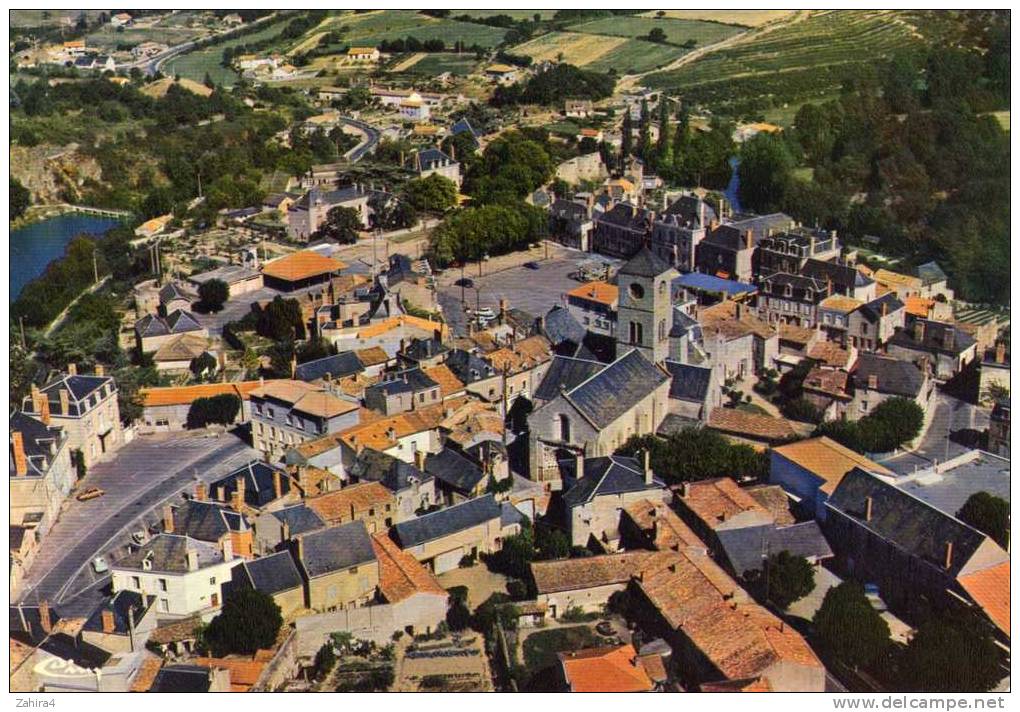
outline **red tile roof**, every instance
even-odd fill
[[[644,692],[653,690],[654,685],[643,666],[638,664],[636,652],[631,644],[617,647],[605,647],[558,653],[558,657],[563,667],[564,675],[572,692]]]

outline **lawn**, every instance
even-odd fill
[[[640,38],[646,37],[652,29],[658,28],[664,31],[668,42],[674,44],[681,44],[689,40],[695,40],[698,46],[712,44],[740,32],[739,28],[718,23],[682,19],[635,17],[613,17],[586,22],[568,27],[569,31],[591,34]]]
[[[456,54],[452,53],[433,53],[427,55],[403,72],[403,74],[418,75],[433,77],[448,71],[455,76],[464,76],[472,72],[478,63],[473,53]]]
[[[690,101],[726,113],[758,113],[787,104],[816,100],[831,93],[840,86],[843,80],[883,57],[921,47],[924,41],[897,11],[812,11],[804,21],[789,24],[756,38],[704,56],[678,69],[651,75],[645,80],[648,86],[681,93]]]
[[[655,17],[660,12],[664,12],[664,17],[677,19],[696,20],[749,27],[756,27],[792,14],[792,10],[667,10],[663,11],[650,11],[642,13],[642,17]]]
[[[238,74],[232,69],[225,67],[221,64],[224,49],[241,44],[248,44],[278,36],[293,17],[286,17],[263,27],[259,31],[172,58],[163,65],[163,73],[169,76],[179,74],[183,77],[202,82],[207,72],[215,82],[230,87],[238,80]]]
[[[525,663],[530,670],[535,672],[557,663],[557,652],[578,650],[599,645],[601,640],[590,626],[578,626],[538,631],[533,633],[524,640],[523,649]]]

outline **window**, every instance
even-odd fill
[[[644,295],[644,288],[639,284],[635,282],[630,284],[628,289],[630,296],[634,299],[638,300],[643,299]]]
[[[161,612],[169,612],[169,603],[167,598],[161,598],[159,603]]]
[[[353,575],[358,573],[358,569],[357,567],[353,567],[348,570],[348,573]]]
[[[424,403],[425,399],[425,394],[423,393],[419,393],[418,396],[419,403]]]
[[[566,414],[559,414],[559,439],[564,442],[571,442],[571,426],[569,418]]]
[[[168,586],[166,578],[159,578],[158,581],[160,591],[165,592],[168,590]]]
[[[133,589],[140,590],[141,588],[140,577],[136,576],[131,576],[131,586]]]
[[[661,341],[666,339],[666,324],[665,320],[660,320],[658,326],[658,339]]]
[[[369,517],[374,516],[375,512],[374,513],[374,508],[369,508],[368,515],[371,516]]]
[[[209,584],[214,586],[215,584],[216,586],[216,579],[215,577],[211,577],[209,581]]]
[[[638,344],[643,342],[643,325],[640,323],[632,320],[629,325],[629,339],[630,343],[634,343]]]

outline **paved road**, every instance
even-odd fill
[[[972,448],[967,443],[967,435],[986,429],[989,424],[989,411],[938,391],[935,398],[934,412],[929,426],[918,447],[913,451],[898,454],[880,463],[900,474],[909,474],[918,469],[930,467],[935,461],[943,462],[963,454]]]
[[[361,121],[346,117],[342,117],[341,121],[362,131],[366,138],[357,146],[345,155],[352,163],[356,162],[374,150],[380,139],[381,132],[370,124]]]
[[[33,602],[44,599],[56,603],[97,582],[89,563],[94,557],[120,547],[130,532],[160,519],[160,505],[192,487],[196,478],[209,482],[252,459],[257,459],[257,452],[232,434],[212,438],[190,433],[138,438],[123,448],[113,460],[95,465],[79,487],[97,486],[107,491],[105,496],[86,502],[69,499],[67,507],[49,533],[26,577],[22,601]]]

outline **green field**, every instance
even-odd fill
[[[472,52],[459,55],[451,53],[432,53],[417,62],[403,73],[404,74],[434,77],[445,72],[449,72],[456,76],[464,76],[471,73],[479,63]]]
[[[633,16],[605,18],[570,26],[567,30],[583,33],[638,38],[646,37],[652,29],[658,28],[664,31],[670,44],[681,44],[693,39],[700,46],[712,44],[740,32],[740,28],[718,23],[666,18],[659,19]]]
[[[207,72],[215,82],[225,86],[231,86],[238,80],[238,74],[232,69],[225,67],[221,64],[224,49],[238,45],[252,43],[277,36],[292,18],[287,17],[268,24],[259,31],[172,58],[163,65],[163,72],[168,76],[179,75],[199,82],[203,81]]]
[[[506,15],[511,17],[516,20],[531,20],[535,14],[539,14],[543,20],[549,19],[555,14],[555,10],[512,9],[501,10],[495,9],[490,10],[484,9],[472,9],[470,10],[455,10],[450,14],[454,16],[467,15],[477,18],[486,18],[499,15]]]
[[[900,13],[888,11],[815,11],[807,19],[777,29],[758,38],[707,55],[676,70],[654,74],[646,78],[646,85],[680,93],[694,103],[735,114],[760,113],[772,108],[810,100],[832,93],[841,83],[878,59],[919,46],[925,41]]]
[[[342,33],[342,41],[336,48],[349,45],[376,45],[383,40],[390,40],[412,36],[420,40],[443,39],[449,46],[459,39],[469,46],[476,44],[485,47],[494,47],[502,41],[506,30],[473,23],[460,22],[448,19],[438,19],[408,10],[384,10],[358,14],[346,13],[332,18],[328,26],[321,27],[318,31],[336,31],[346,28]]]
[[[87,45],[103,48],[112,51],[119,45],[136,45],[148,41],[162,43],[173,46],[197,37],[201,34],[193,29],[177,26],[156,26],[149,28],[137,28],[125,27],[121,32],[109,25],[105,25],[100,29],[89,34],[86,38]]]
[[[629,39],[623,44],[611,50],[594,61],[586,65],[585,69],[600,71],[607,71],[614,68],[619,74],[632,74],[650,71],[665,66],[679,58],[689,51],[673,45],[659,44],[637,39]]]

